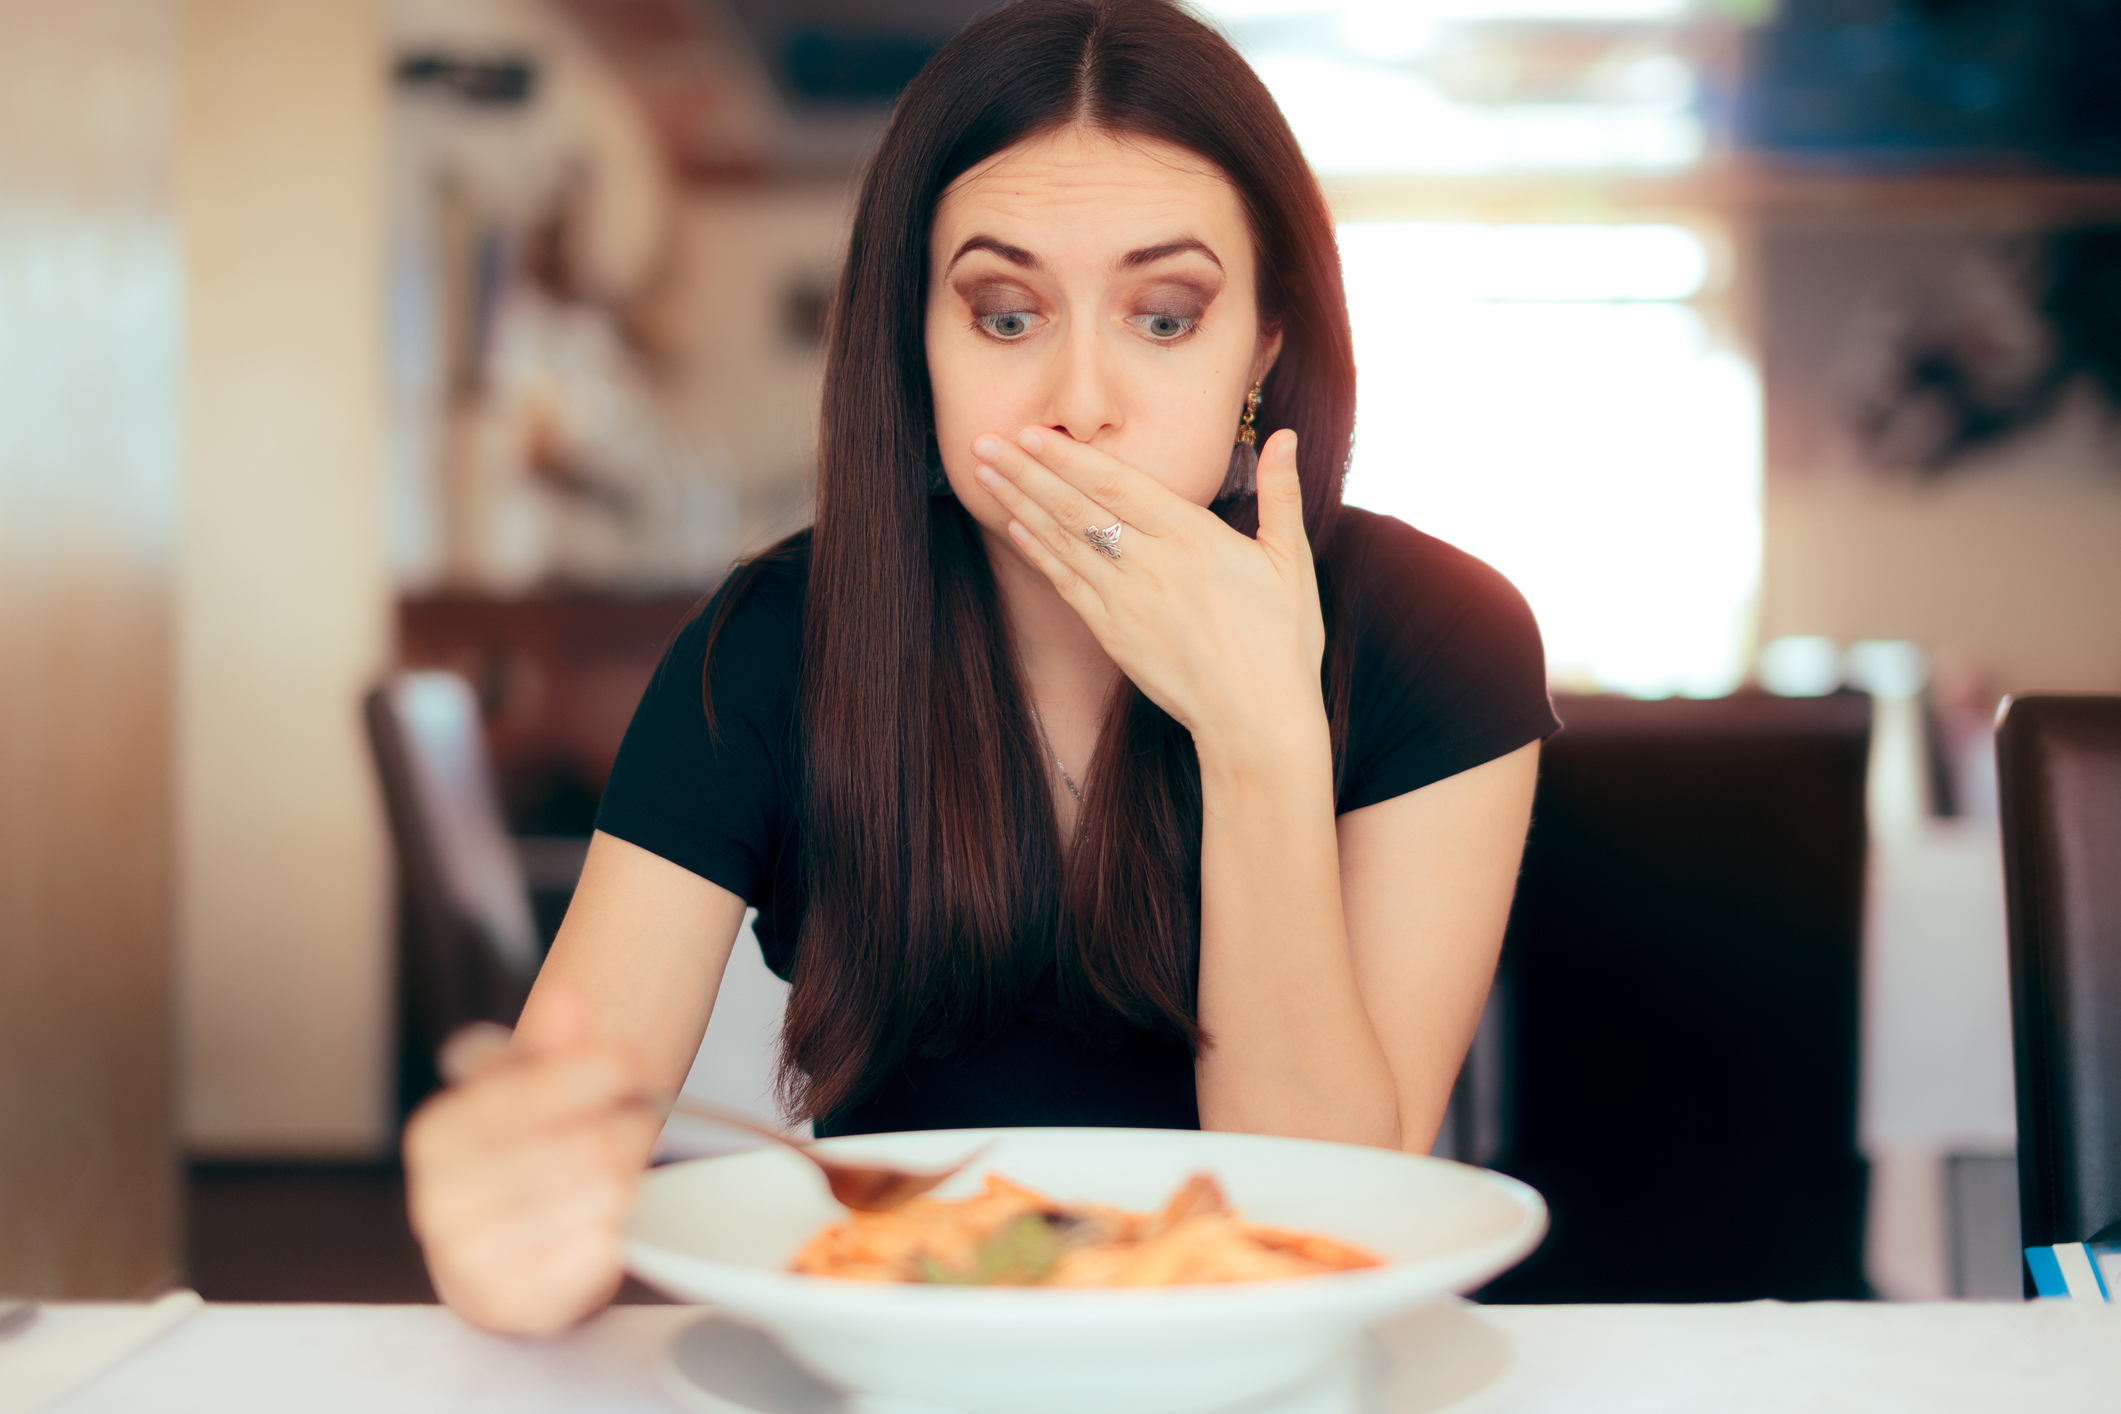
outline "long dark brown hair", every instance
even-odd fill
[[[1354,370],[1338,258],[1327,207],[1290,131],[1261,81],[1220,35],[1166,0],[1019,0],[974,22],[938,52],[905,91],[865,176],[830,322],[814,527],[742,567],[721,599],[711,642],[764,562],[808,553],[802,668],[802,831],[807,899],[783,1035],[782,1095],[791,1112],[821,1117],[859,1098],[909,1053],[940,1054],[990,1034],[1049,969],[1070,1012],[1087,1030],[1136,1028],[1205,1045],[1197,1019],[1202,799],[1197,757],[1188,733],[1123,679],[1087,775],[1076,851],[1065,854],[1016,652],[976,524],[951,496],[930,494],[931,420],[923,336],[932,213],[949,183],[979,162],[1029,137],[1072,123],[1169,142],[1213,162],[1240,194],[1256,247],[1260,322],[1285,340],[1262,394],[1260,428],[1297,430],[1305,516],[1327,609],[1326,697],[1338,761],[1348,698],[1348,653],[1332,595],[1332,542],[1354,419]],[[1236,529],[1256,530],[1256,504],[1250,497],[1216,506]]]

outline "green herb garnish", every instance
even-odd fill
[[[972,1266],[965,1270],[948,1269],[924,1254],[920,1261],[920,1280],[926,1283],[960,1285],[1034,1285],[1050,1273],[1063,1252],[1064,1241],[1053,1223],[1043,1214],[1027,1214],[991,1236],[977,1248]]]

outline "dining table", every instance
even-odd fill
[[[1448,1408],[1490,1414],[1652,1414],[1662,1411],[1805,1411],[1810,1414],[2073,1412],[2121,1407],[2121,1306],[2053,1301],[2003,1302],[1468,1306],[1468,1332],[1507,1344],[1500,1375]],[[679,1414],[691,1407],[666,1384],[665,1353],[682,1331],[707,1318],[703,1307],[615,1305],[561,1336],[513,1339],[476,1330],[439,1305],[204,1304],[184,1293],[156,1304],[62,1303],[45,1305],[31,1328],[0,1344],[0,1412],[52,1414],[378,1414],[574,1414]],[[29,1403],[9,1400],[36,1392],[7,1373],[31,1369],[38,1340],[100,1366],[76,1370],[73,1388]]]

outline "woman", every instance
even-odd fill
[[[1222,38],[1162,0],[1023,0],[977,22],[941,50],[903,96],[863,186],[831,329],[815,527],[741,568],[673,648],[628,732],[575,900],[508,1053],[422,1110],[406,1135],[413,1214],[439,1293],[472,1321],[506,1331],[554,1330],[606,1301],[620,1278],[619,1226],[657,1127],[641,1096],[677,1089],[698,1044],[747,902],[769,964],[794,983],[784,1035],[783,1098],[824,1133],[1008,1123],[1204,1126],[1427,1150],[1492,977],[1529,810],[1539,740],[1554,729],[1536,628],[1516,593],[1487,567],[1403,525],[1338,505],[1353,422],[1353,365],[1332,229],[1314,178],[1263,86]]]

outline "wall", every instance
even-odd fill
[[[679,214],[675,267],[682,273],[662,318],[682,343],[668,387],[671,410],[697,439],[719,439],[737,468],[743,549],[753,551],[808,523],[814,476],[822,349],[801,336],[790,297],[828,292],[839,272],[851,209],[850,189],[835,183],[749,190],[709,188],[688,192]]]
[[[1929,479],[1866,467],[1845,429],[1849,401],[1903,309],[1905,292],[1950,285],[1970,257],[2035,225],[2033,215],[1990,210],[1793,224],[1768,231],[1763,241],[1763,347],[1769,419],[1762,637],[1818,633],[1846,642],[1867,638],[1912,639],[1942,658],[1983,672],[1998,691],[2121,689],[2121,430],[2091,398],[2074,398],[2053,419]]]
[[[390,596],[380,528],[383,170],[388,65],[372,0],[186,0],[178,171],[190,313],[187,347],[185,535],[178,600],[182,1127],[195,1153],[330,1156],[374,1152],[389,1143],[390,927],[385,849],[359,713],[360,694],[387,657]]]
[[[2101,448],[2089,409],[2083,407],[1944,484],[1921,488],[1861,479],[1813,477],[1771,483],[1767,504],[1763,639],[1789,633],[1820,633],[1844,641],[1906,638],[1984,671],[1999,691],[2121,689],[2121,477],[2111,446]]]
[[[0,1292],[79,1298],[141,1297],[176,1275],[178,1199],[171,1129],[169,990],[171,795],[170,591],[177,527],[181,265],[167,179],[174,83],[172,6],[165,0],[84,0],[42,5],[0,2],[0,1216]]]

